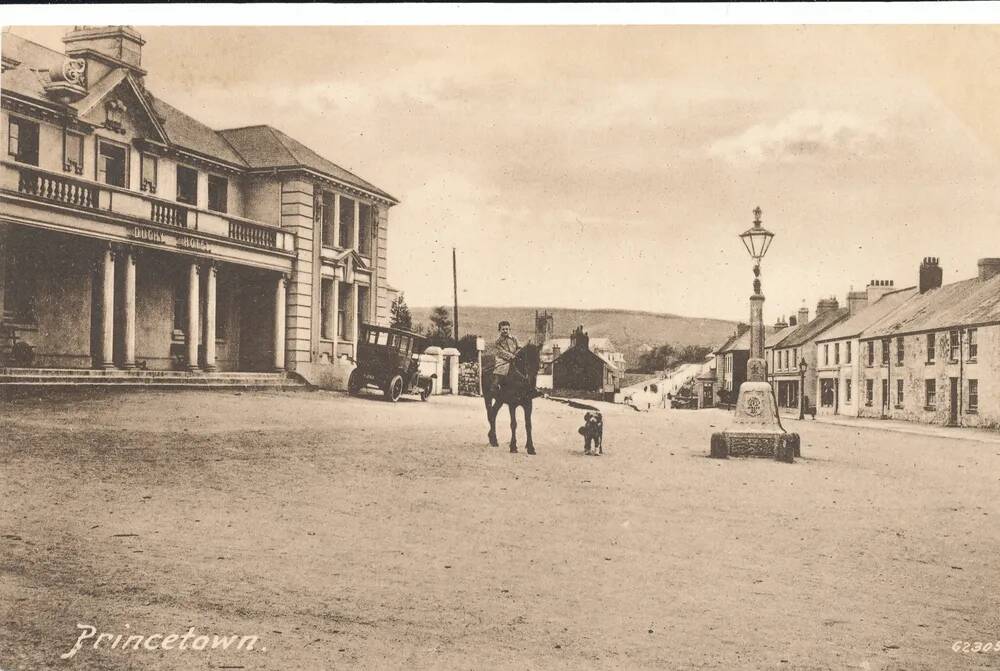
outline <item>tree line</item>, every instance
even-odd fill
[[[422,323],[414,322],[412,315],[405,301],[404,293],[400,293],[393,301],[390,307],[390,326],[412,332],[422,336],[426,339],[424,346],[453,347],[460,351],[460,361],[475,361],[477,357],[476,342],[477,338],[476,334],[467,334],[456,341],[454,337],[454,331],[451,311],[445,306],[434,307],[428,317],[429,325],[425,327]]]
[[[700,345],[689,345],[679,348],[669,344],[664,344],[641,354],[638,358],[635,370],[645,373],[652,373],[668,369],[682,363],[703,363],[708,354],[712,353],[712,348]]]

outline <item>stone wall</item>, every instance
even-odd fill
[[[459,379],[459,395],[479,396],[480,372],[478,362],[466,362],[460,364]]]

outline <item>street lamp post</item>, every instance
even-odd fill
[[[807,363],[803,357],[798,364],[800,375],[799,406],[799,420],[804,420],[805,400],[805,394],[804,396],[805,388],[804,384],[805,382],[805,375],[807,368]]]
[[[765,299],[761,291],[761,263],[775,235],[762,226],[760,207],[755,207],[752,227],[739,235],[754,263],[753,293],[750,298],[750,348],[746,379],[740,388],[731,428],[712,434],[710,456],[718,458],[733,456],[749,456],[768,457],[789,461],[799,454],[799,435],[785,432],[779,421],[773,390],[767,380],[764,346],[763,305]]]

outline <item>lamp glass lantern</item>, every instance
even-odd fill
[[[748,252],[753,259],[756,265],[758,265],[767,252],[773,238],[775,234],[762,227],[761,217],[762,211],[760,207],[756,207],[753,212],[755,216],[752,227],[739,235],[745,246]]]

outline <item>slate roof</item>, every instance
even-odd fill
[[[170,144],[243,168],[307,168],[394,202],[399,201],[386,192],[329,160],[277,129],[263,125],[216,131],[145,90],[145,96],[154,112],[160,118]],[[60,67],[67,57],[63,54],[5,31],[2,35],[3,60],[17,62],[15,66],[3,73],[0,86],[4,92],[11,92],[48,102],[44,86],[50,80],[48,70]],[[113,88],[122,81],[122,71],[112,71],[99,81],[87,82],[91,93]],[[94,103],[91,95],[71,106]]]
[[[796,323],[796,325],[788,326],[780,330],[776,331],[769,337],[765,337],[765,349],[772,349],[781,345],[783,341],[796,332],[799,327]]]
[[[562,352],[553,362],[553,364],[562,358],[572,353],[576,350],[583,350],[602,361],[612,372],[618,372],[619,370],[617,366],[601,354],[590,349],[579,347],[577,348],[570,348]]]
[[[750,335],[751,331],[749,328],[746,332],[719,350],[720,354],[731,351],[749,351],[750,347]],[[776,331],[773,326],[765,326],[764,329],[765,344],[767,341],[768,337],[772,337]]]
[[[303,166],[333,177],[337,180],[376,194],[396,202],[394,197],[368,182],[319,155],[311,149],[277,129],[266,125],[257,125],[248,127],[220,130],[219,134],[239,153],[251,168],[274,168]]]
[[[795,332],[781,342],[781,347],[799,347],[814,340],[825,331],[846,318],[849,314],[848,308],[844,307],[823,312],[810,321],[797,327]]]
[[[867,329],[897,309],[915,296],[919,295],[916,287],[908,287],[887,293],[849,318],[835,326],[818,338],[816,342],[826,342],[841,339],[858,337]]]
[[[974,278],[950,284],[917,295],[867,329],[861,335],[862,339],[878,338],[901,334],[940,330],[967,325],[1000,323],[1000,274],[988,280]]]
[[[564,352],[571,347],[571,338],[550,338],[542,345],[542,353],[549,353],[553,350],[554,346],[559,346],[560,350]],[[609,338],[603,337],[589,338],[589,346],[591,350],[617,351]]]

